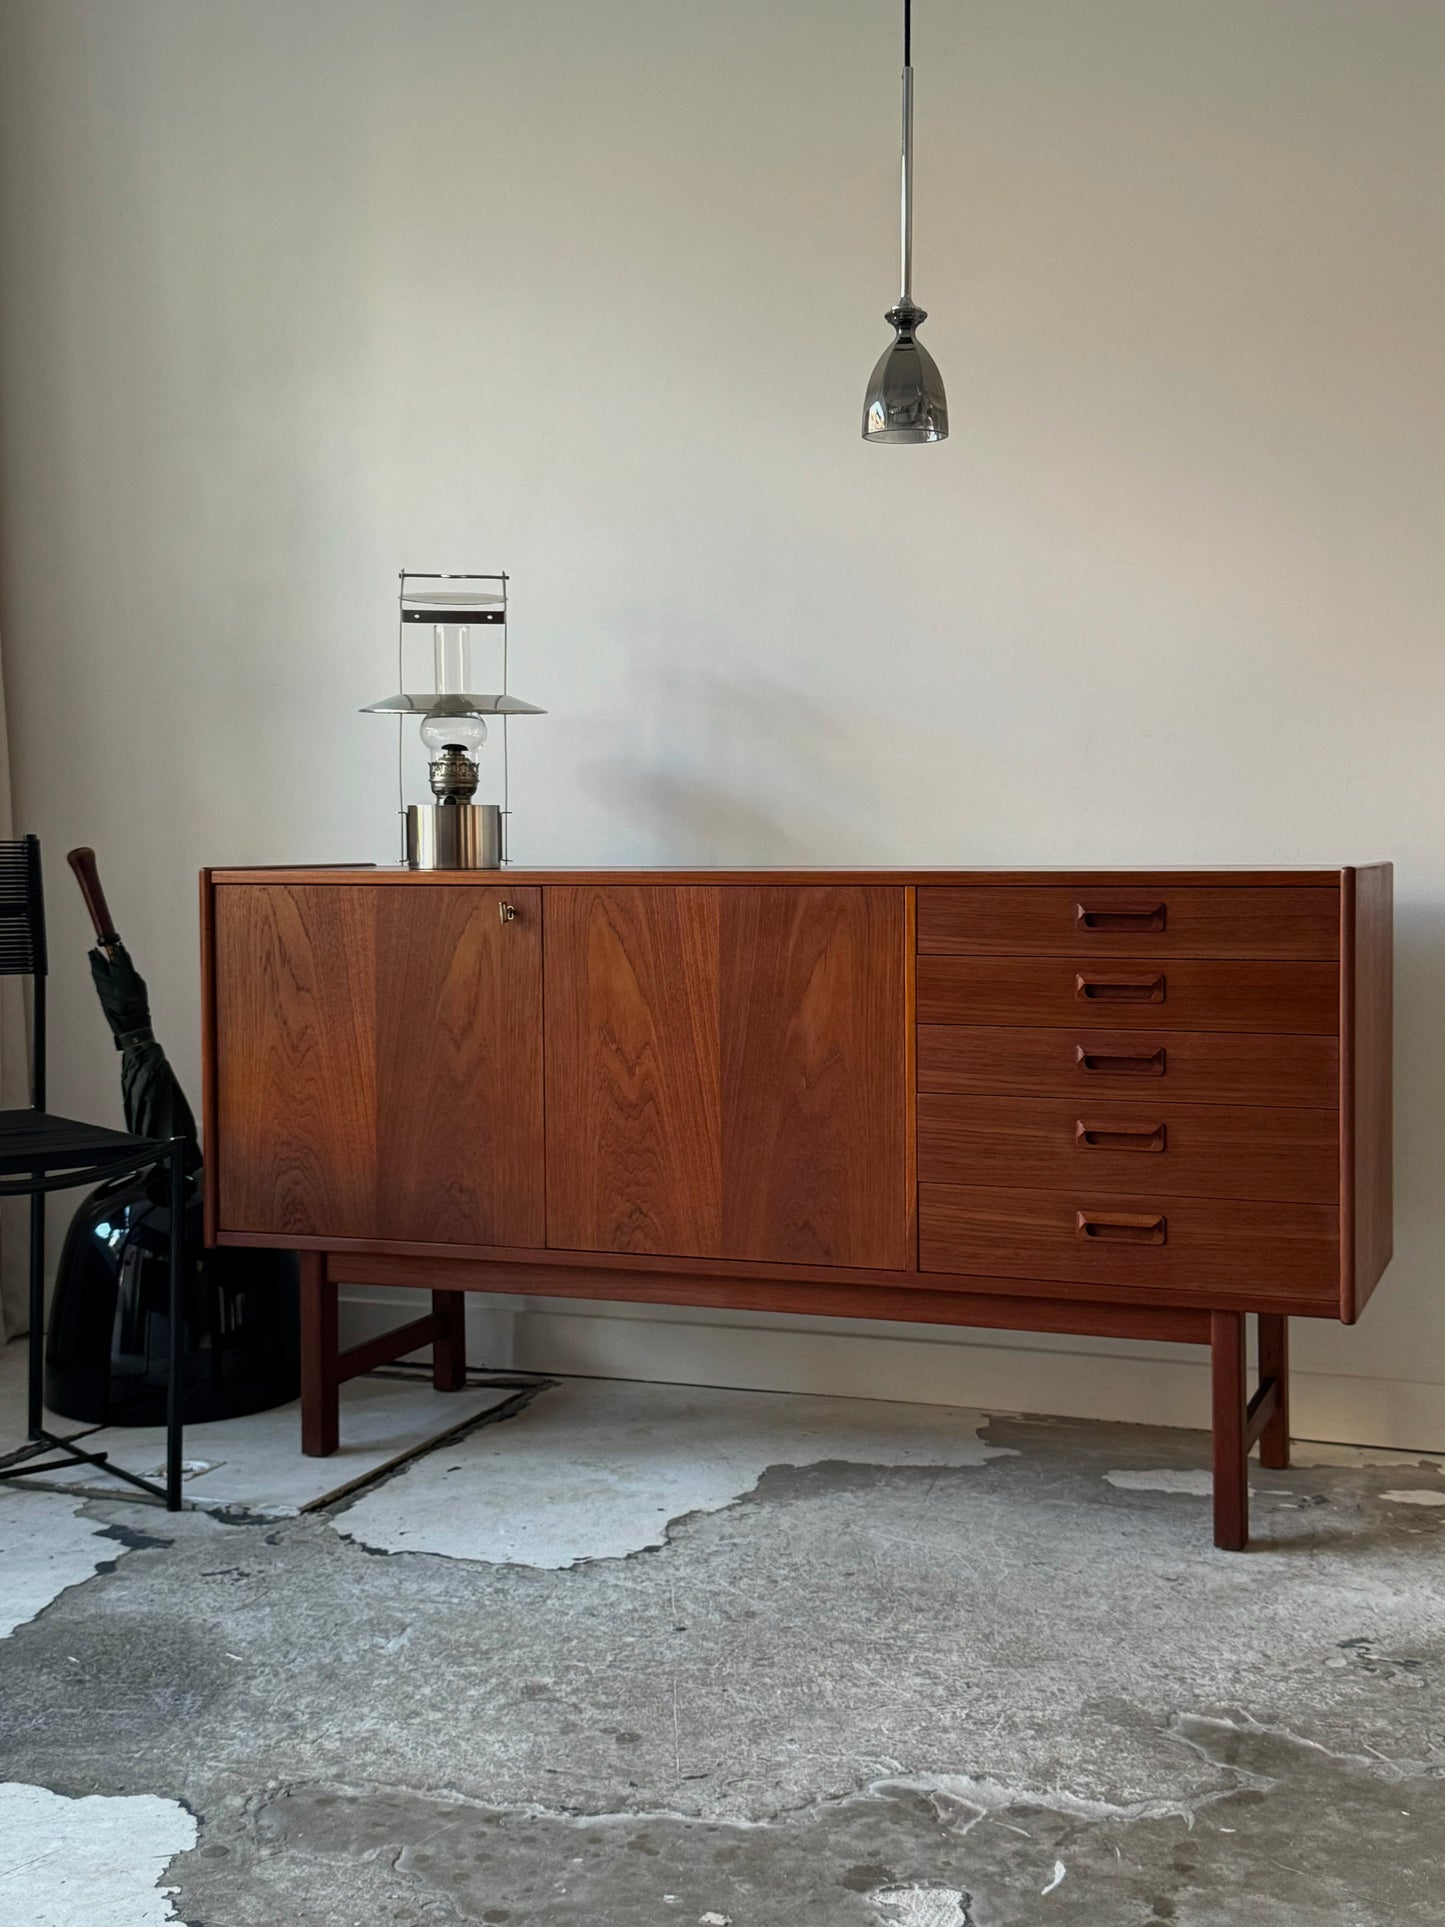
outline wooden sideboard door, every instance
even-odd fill
[[[537,1247],[545,1237],[541,1043],[542,941],[540,889],[468,883],[377,891],[378,1180],[376,1233],[380,1238]]]
[[[216,887],[214,921],[216,1024],[215,1104],[221,1157],[216,1214],[221,1230],[323,1240],[365,1239],[535,1247],[543,1242],[540,890],[471,883],[422,887],[281,883]]]
[[[599,885],[546,887],[547,1243],[556,1248],[819,1265],[908,1268],[915,1263],[909,1110],[906,892],[888,887]]]
[[[214,905],[214,1125],[204,1149],[217,1187],[217,1230],[260,1235],[370,1237],[375,1225],[375,964],[373,892],[280,882],[217,887]]]
[[[723,1168],[723,1252],[727,1258],[910,1269],[916,1262],[916,1194],[913,1168],[908,906],[904,890],[844,886],[735,888],[723,892],[721,923],[721,1088]]]

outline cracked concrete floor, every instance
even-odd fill
[[[739,1454],[735,1500],[719,1502],[716,1463],[720,1413],[758,1430],[760,1395],[596,1385],[549,1392],[380,1489],[400,1533],[411,1492],[417,1518],[507,1504],[509,1456],[537,1506],[551,1502],[537,1466],[551,1459],[559,1511],[595,1486],[599,1455],[638,1521],[635,1552],[541,1565],[484,1556],[382,1550],[349,1533],[347,1508],[282,1523],[165,1515],[119,1501],[84,1506],[111,1559],[0,1640],[0,1779],[64,1796],[157,1797],[196,1817],[196,1842],[163,1869],[177,1919],[208,1927],[373,1923],[706,1923],[708,1927],[971,1927],[1041,1922],[1198,1927],[1406,1927],[1445,1920],[1435,1869],[1445,1828],[1445,1510],[1438,1466],[1402,1458],[1254,1473],[1257,1549],[1241,1557],[1212,1551],[1201,1434],[776,1397],[767,1453]],[[55,1925],[167,1918],[137,1906],[132,1915],[52,1912]],[[650,1464],[669,1516],[661,1545],[644,1503]],[[830,1410],[790,1424],[789,1403]]]

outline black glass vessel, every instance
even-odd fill
[[[59,1415],[91,1424],[140,1426],[164,1424],[169,1333],[167,1273],[171,1228],[164,1187],[142,1178],[123,1178],[90,1192],[74,1214],[61,1257],[47,1331],[45,1403]],[[243,1416],[290,1401],[299,1390],[298,1277],[294,1253],[204,1246],[199,1176],[190,1181],[185,1221],[186,1267],[183,1416],[186,1424]]]

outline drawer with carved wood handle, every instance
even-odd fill
[[[1245,1298],[1332,1313],[1340,1301],[1339,1211],[1325,1205],[1149,1196],[1081,1184],[1066,1190],[1009,1189],[926,1183],[919,1187],[921,1271],[985,1275],[1091,1286],[1186,1292],[1223,1302]]]
[[[918,1099],[918,1175],[923,1182],[1059,1189],[1095,1184],[1118,1193],[1334,1204],[1339,1194],[1338,1114],[1325,1109],[1247,1108],[1145,1100],[1134,1103],[1023,1097],[972,1097],[921,1093]]]
[[[1133,1028],[1337,1034],[1339,1022],[1338,965],[1314,961],[1155,959],[1096,961],[1072,955],[1055,958],[924,956],[917,963],[917,1018],[920,1023],[1035,1026],[1119,1025]]]
[[[1235,1105],[1339,1107],[1339,1040],[1331,1036],[1237,1032],[1157,1032],[987,1025],[924,1024],[917,1030],[917,1079],[919,1091],[973,1094],[1064,1096],[1081,1101],[1168,1097],[1170,1101]]]
[[[1126,956],[1224,957],[1333,960],[1339,956],[1341,905],[1337,887],[1207,887],[1091,886],[1086,880],[1070,887],[921,887],[917,893],[917,946],[920,954],[1015,955],[1077,953],[1091,957]]]

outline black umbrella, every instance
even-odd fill
[[[183,1135],[188,1145],[186,1162],[188,1172],[199,1170],[202,1160],[194,1116],[163,1049],[153,1033],[147,987],[116,932],[98,876],[94,851],[83,846],[68,853],[68,861],[78,880],[97,935],[97,945],[88,955],[100,1002],[121,1055],[122,1096],[127,1129],[137,1135],[157,1140]]]

